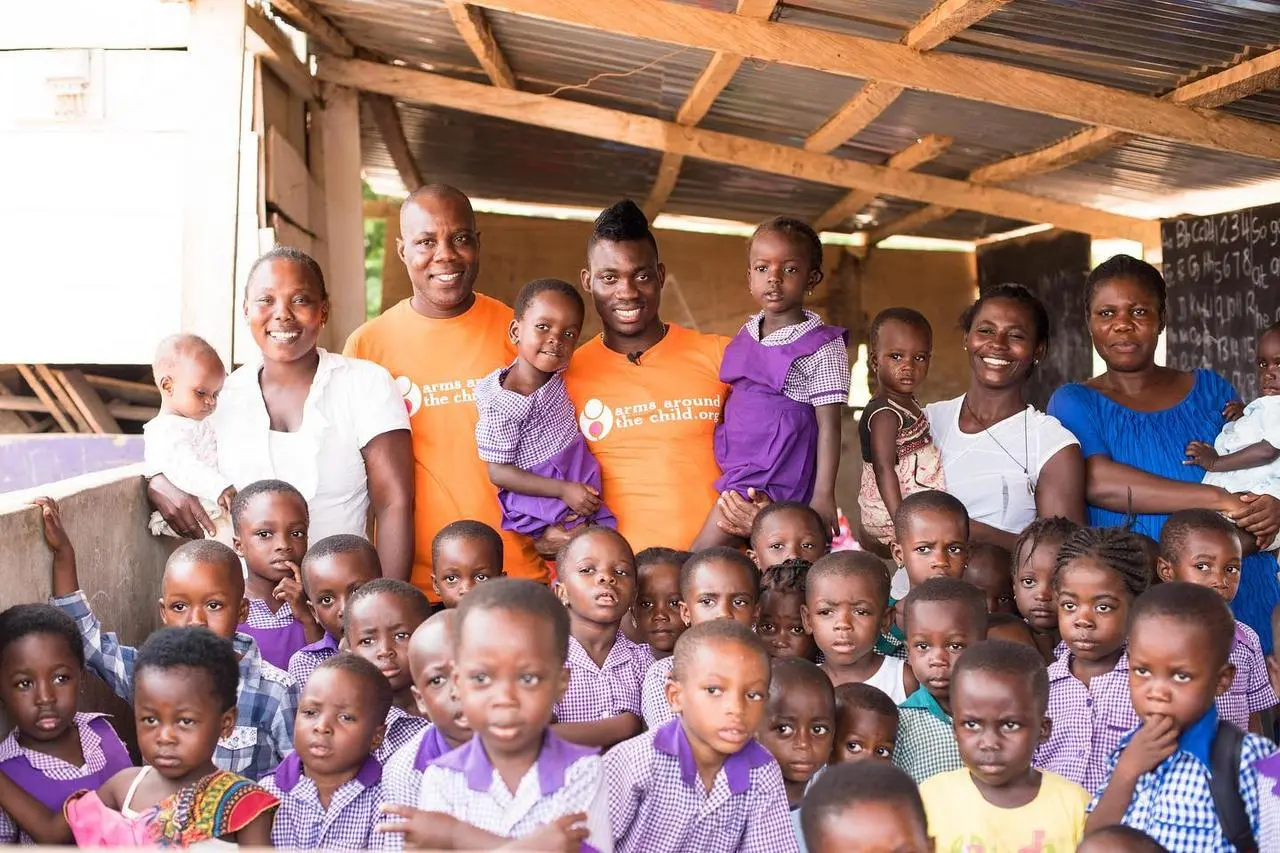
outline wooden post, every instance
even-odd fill
[[[325,270],[330,296],[330,332],[333,349],[340,350],[351,333],[366,320],[360,130],[357,91],[342,86],[324,85],[322,89],[323,109],[317,112],[323,149],[323,188],[325,203],[328,266]]]
[[[384,312],[399,302],[413,296],[413,287],[407,270],[397,251],[397,239],[400,235],[400,225],[398,212],[396,215],[388,215],[385,220],[384,255],[382,270],[382,287],[381,308]]]
[[[184,224],[181,329],[204,337],[227,363],[231,363],[235,296],[235,271],[239,184],[239,159],[246,17],[245,0],[189,0],[190,19],[188,53],[191,105],[187,143],[187,173]]]

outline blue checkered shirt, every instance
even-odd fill
[[[219,768],[254,779],[269,774],[292,748],[293,731],[298,699],[298,685],[291,676],[263,660],[253,638],[237,631],[232,643],[239,660],[240,681],[238,687],[236,724],[231,736],[219,740],[212,760]],[[125,701],[132,702],[133,679],[137,650],[121,643],[114,633],[102,631],[101,624],[90,608],[82,590],[71,594],[51,599],[51,603],[75,619],[83,641],[87,668],[101,678]]]
[[[340,785],[332,794],[327,808],[322,804],[314,781],[305,775],[299,756],[291,752],[272,773],[260,780],[262,787],[280,799],[274,818],[271,839],[276,848],[298,850],[342,850],[383,849],[383,834],[371,831],[378,821],[383,798],[381,786],[382,766],[370,755],[355,777]]]
[[[288,672],[297,682],[300,691],[305,688],[306,684],[310,677],[321,664],[338,653],[338,643],[327,631],[320,640],[305,646],[293,653],[288,664]]]

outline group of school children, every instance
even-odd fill
[[[849,376],[843,336],[802,309],[814,266],[784,260],[811,243],[792,220],[776,220],[753,238],[751,284],[763,311],[727,350],[721,378],[733,385],[716,445],[725,488],[768,492],[746,541],[735,540],[714,510],[690,551],[653,547],[636,554],[617,529],[561,380],[584,319],[581,295],[556,279],[532,281],[515,301],[515,362],[477,387],[477,447],[498,489],[506,527],[534,537],[569,517],[581,522],[556,557],[553,587],[504,576],[503,538],[488,525],[463,519],[438,530],[432,543],[432,600],[413,584],[382,577],[377,552],[364,537],[344,534],[308,542],[308,502],[290,483],[265,479],[222,494],[234,548],[213,539],[186,542],[167,561],[158,598],[163,626],[135,649],[104,629],[78,579],[76,553],[53,500],[38,500],[52,560],[52,602],[17,605],[0,613],[0,704],[13,729],[0,745],[0,842],[97,846],[267,845],[301,849],[409,848],[786,853],[790,851],[1008,852],[1280,850],[1280,756],[1264,732],[1280,670],[1251,630],[1230,615],[1243,553],[1232,523],[1212,511],[1181,510],[1167,521],[1157,550],[1125,528],[1083,528],[1064,518],[1036,519],[1009,550],[970,541],[970,516],[937,475],[936,451],[910,435],[911,483],[877,475],[864,514],[886,541],[910,591],[895,601],[889,564],[865,551],[831,551],[834,469],[829,449]],[[138,767],[108,717],[76,711],[86,668],[133,706]],[[887,388],[899,431],[921,419],[912,389]],[[898,308],[886,318],[909,333],[920,315]]]

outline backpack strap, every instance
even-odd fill
[[[1258,849],[1239,787],[1240,765],[1245,732],[1224,721],[1219,721],[1212,744],[1210,760],[1210,789],[1215,808],[1223,833],[1240,853],[1257,853]]]

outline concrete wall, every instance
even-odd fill
[[[139,645],[159,624],[160,581],[165,560],[172,549],[171,540],[158,540],[147,532],[148,507],[139,465],[87,475],[0,497],[0,566],[4,566],[4,582],[0,584],[0,609],[19,603],[47,601],[50,591],[50,553],[44,542],[40,510],[29,502],[37,494],[49,495],[59,502],[63,523],[76,549],[80,582],[105,629],[118,633],[124,643]],[[113,723],[130,744],[135,730],[130,706],[116,698],[101,681],[91,676],[85,678],[81,699],[81,710],[103,711],[114,715]]]
[[[0,494],[21,489],[27,489],[85,474],[143,462],[143,437],[135,435],[57,434],[14,434],[0,436]]]

